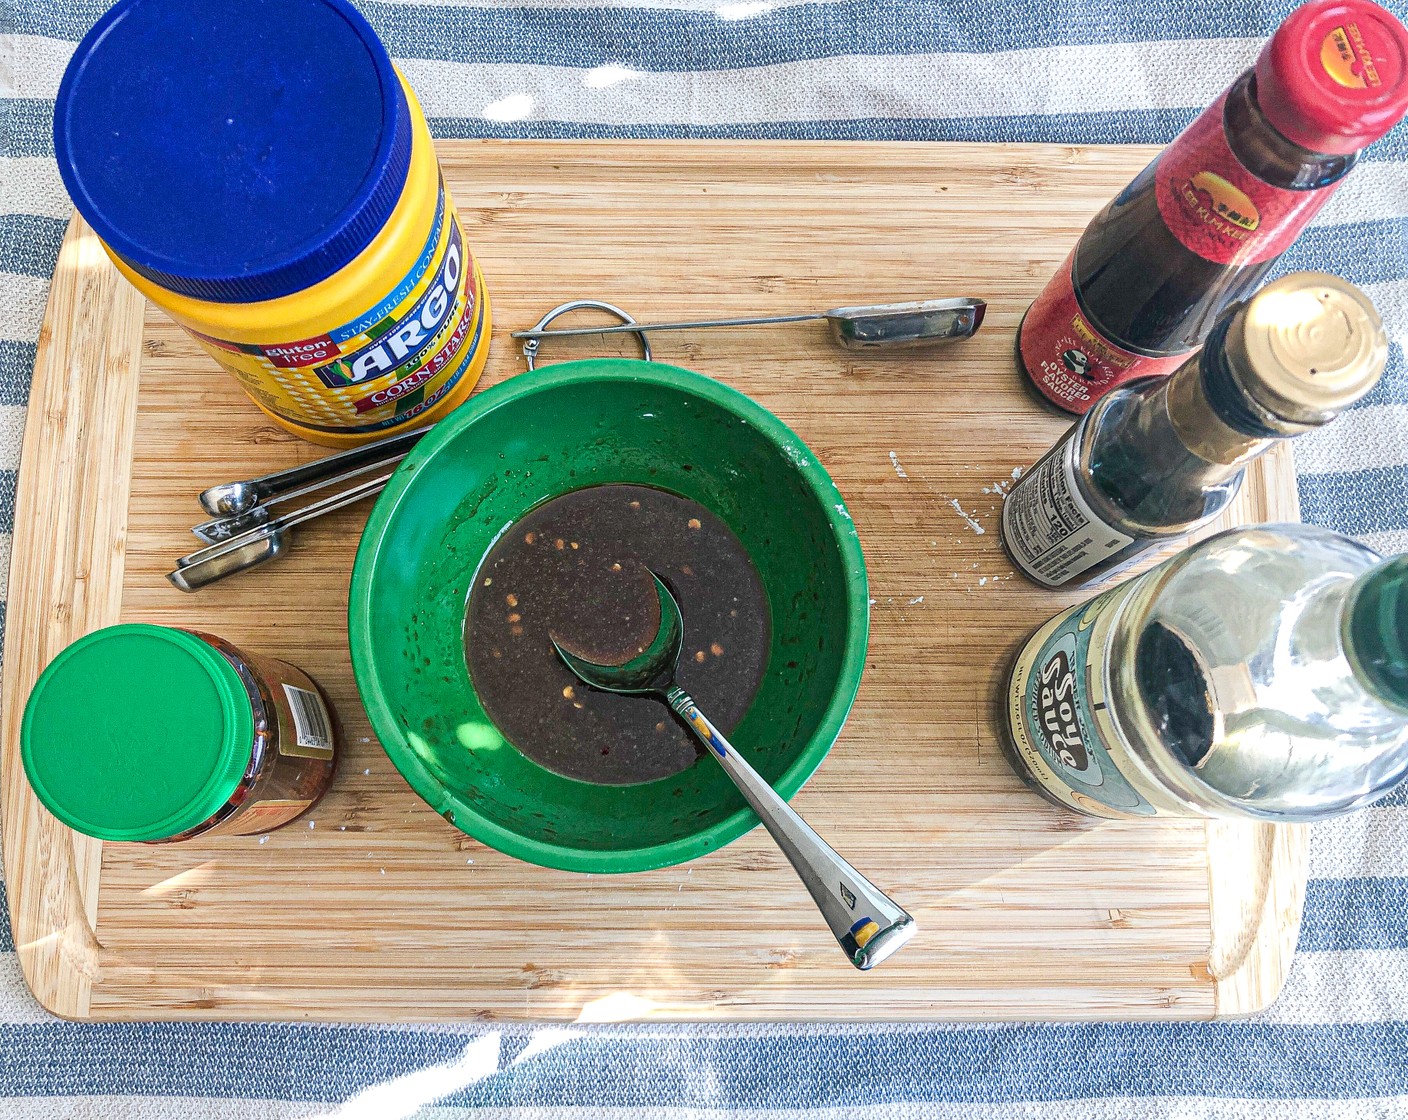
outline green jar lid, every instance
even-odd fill
[[[144,841],[169,838],[204,823],[230,799],[253,757],[254,717],[248,694],[233,665],[211,645],[184,631],[146,624],[123,624],[96,631],[64,649],[43,672],[29,698],[23,719],[21,745],[23,765],[38,797],[57,818],[77,831],[106,840]]]
[[[1398,708],[1408,709],[1408,556],[1401,556],[1382,563],[1360,577],[1351,593],[1346,626],[1346,642],[1352,665],[1366,686],[1383,701]]]

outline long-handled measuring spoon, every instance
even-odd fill
[[[655,696],[664,700],[689,726],[737,786],[801,878],[844,952],[857,969],[869,970],[903,946],[917,930],[913,918],[845,861],[780,797],[701,712],[674,680],[683,642],[682,616],[676,600],[662,581],[652,573],[659,601],[660,623],[656,637],[643,652],[621,665],[602,665],[571,652],[554,634],[552,642],[566,665],[583,683],[609,692]]]
[[[827,320],[834,340],[845,349],[859,350],[924,346],[971,337],[980,329],[987,303],[972,296],[912,302],[837,308],[817,313],[777,316],[653,323],[628,322],[618,325],[547,329],[541,325],[512,333],[512,338],[526,340],[577,336],[664,331],[785,324]],[[582,301],[593,306],[601,306],[592,301]]]
[[[270,523],[277,517],[277,506],[350,482],[366,474],[397,465],[409,452],[409,447],[401,446],[399,450],[374,461],[360,463],[339,474],[313,481],[306,485],[277,493],[242,513],[219,517],[200,523],[192,528],[192,534],[207,544],[218,544]]]
[[[289,468],[251,479],[220,484],[207,489],[198,496],[202,506],[214,519],[238,515],[281,496],[295,497],[352,473],[358,468],[373,465],[396,454],[405,455],[430,429],[429,425]]]
[[[182,591],[193,592],[215,581],[273,559],[285,552],[293,527],[362,500],[380,492],[395,472],[396,463],[382,464],[382,470],[363,480],[289,513],[277,517],[265,524],[221,542],[209,545],[178,559],[176,569],[168,573],[168,580]]]

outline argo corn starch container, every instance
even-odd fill
[[[423,112],[372,29],[346,0],[122,0],[102,16],[78,46],[60,85],[55,112],[55,149],[62,177],[75,203],[125,277],[192,335],[270,417],[302,438],[347,447],[434,420],[467,398],[485,365],[490,333],[488,297],[439,169]]]

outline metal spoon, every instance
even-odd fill
[[[583,683],[609,692],[660,697],[688,724],[738,787],[801,878],[837,940],[855,967],[866,971],[890,956],[912,937],[917,928],[912,917],[848,864],[801,818],[735,750],[674,680],[683,640],[682,614],[667,586],[652,571],[660,606],[660,628],[648,648],[622,665],[604,665],[584,659],[565,648],[554,635],[553,644],[566,665]]]
[[[270,523],[275,519],[277,506],[347,483],[363,475],[398,464],[409,452],[410,448],[403,448],[376,460],[358,464],[339,474],[311,482],[306,485],[277,493],[242,513],[211,519],[192,527],[192,534],[207,544],[218,544]]]
[[[404,456],[430,429],[430,425],[259,477],[221,484],[208,488],[199,495],[200,504],[212,517],[221,518],[245,513],[261,503],[302,487],[298,494],[304,493],[341,475],[353,473],[357,468],[376,464],[398,454]]]
[[[353,504],[380,492],[395,472],[395,463],[383,464],[380,472],[297,510],[284,514],[261,526],[178,558],[176,569],[168,573],[168,580],[182,591],[193,592],[219,579],[276,558],[286,550],[293,527]]]
[[[632,323],[592,327],[549,329],[538,327],[511,333],[514,339],[531,339],[610,334],[781,324],[828,320],[834,340],[844,348],[854,350],[913,347],[970,337],[978,331],[985,314],[986,302],[971,296],[944,299],[877,305],[843,307],[817,313],[767,317],[753,317],[661,323]]]

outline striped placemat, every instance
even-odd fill
[[[27,995],[0,906],[0,1118],[267,1120],[284,1117],[679,1120],[719,1116],[966,1120],[1140,1117],[1275,1120],[1408,1116],[1408,794],[1400,793],[1357,816],[1316,828],[1304,930],[1287,992],[1268,1014],[1239,1023],[972,1026],[493,1028],[442,1029],[264,1025],[77,1026],[48,1018]],[[359,3],[419,93],[437,135],[464,137],[732,137],[1165,143],[1229,82],[1294,5],[1177,0],[1036,4],[1013,0],[654,0],[626,5],[547,0],[532,8],[485,3]],[[1400,128],[1376,146],[1280,266],[1334,270],[1368,289],[1395,341],[1388,374],[1373,395],[1296,447],[1304,516],[1394,553],[1408,548],[1408,130]],[[20,439],[39,322],[69,205],[51,157],[52,98],[73,44],[107,5],[93,0],[8,0],[0,6],[0,570],[8,566]]]

